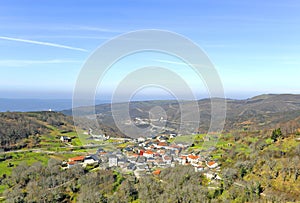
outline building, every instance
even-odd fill
[[[143,156],[148,158],[153,157],[154,157],[154,152],[150,150],[148,150],[144,152],[143,155]]]
[[[218,167],[218,163],[217,163],[214,161],[208,161],[210,162],[206,162],[207,167],[211,169]]]
[[[195,155],[191,154],[190,153],[187,157],[188,162],[193,163],[198,163],[199,159],[200,161],[200,156]]]
[[[220,176],[217,176],[219,175],[210,171],[206,173],[203,173],[205,177],[206,176],[208,179],[213,180],[222,180]]]
[[[136,165],[134,163],[130,163],[127,167],[127,171],[128,170],[134,171],[136,169]]]
[[[100,159],[95,155],[93,155],[85,157],[84,162],[84,164],[90,165],[91,164],[96,164],[100,163]]]
[[[67,162],[67,168],[70,168],[76,165],[76,163],[74,162]]]
[[[73,140],[69,137],[65,136],[61,136],[60,139],[62,142],[70,142]]]
[[[69,160],[69,162],[82,163],[84,161],[85,157],[86,156],[76,156],[78,157],[69,158],[68,162]]]
[[[162,170],[156,170],[151,173],[154,175],[160,175],[161,171]]]
[[[105,134],[100,135],[102,134],[98,135],[94,135],[92,134],[90,138],[87,139],[91,139],[95,141],[104,141],[109,139],[111,137],[107,136],[103,135]]]
[[[69,158],[67,163],[67,167],[70,168],[78,164],[83,164],[85,157],[86,156],[76,156],[78,157]]]
[[[146,139],[144,137],[140,137],[136,139],[138,140],[136,141],[140,142],[144,142]]]
[[[199,165],[194,167],[195,168],[195,172],[200,172],[204,171],[204,170],[203,166]]]
[[[109,167],[118,166],[118,160],[117,156],[112,156],[114,155],[110,156],[108,159],[109,165]]]
[[[173,157],[169,156],[166,155],[162,157],[164,162],[167,164],[171,164],[172,162],[172,158]]]

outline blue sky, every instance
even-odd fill
[[[111,38],[126,32],[142,29],[160,29],[169,30],[185,36],[199,45],[207,54],[217,69],[222,80],[226,96],[233,98],[245,98],[264,93],[300,93],[300,84],[299,80],[300,72],[300,1],[237,1],[196,0],[192,1],[162,0],[98,1],[81,0],[77,1],[65,1],[47,0],[41,1],[25,0],[21,1],[13,0],[5,0],[0,3],[0,98],[71,98],[76,79],[84,63],[96,48]],[[112,85],[109,80],[102,86],[108,90]],[[166,59],[158,58],[159,65],[166,65]],[[122,67],[130,69],[131,64],[127,61],[123,63]],[[116,66],[111,78],[119,73]],[[115,79],[112,83],[119,83]]]

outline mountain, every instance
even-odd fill
[[[286,94],[266,94],[243,100],[225,99],[214,99],[217,100],[226,102],[226,114],[225,131],[237,130],[241,129],[246,130],[259,130],[267,128],[273,128],[279,126],[283,126],[286,128],[298,128],[300,125],[300,95]],[[138,101],[130,102],[129,109],[129,113],[132,121],[137,118],[149,119],[149,111],[158,106],[164,110],[168,118],[166,126],[176,131],[180,124],[181,113],[180,112],[180,102],[184,102],[185,102],[192,113],[193,109],[192,102],[187,101],[176,101],[172,100],[162,101],[156,100],[158,101]],[[208,130],[210,124],[211,112],[211,99],[204,99],[197,101],[200,111],[200,126],[199,131],[204,132]],[[111,104],[102,104],[94,106],[97,116],[99,122],[111,126],[115,126],[111,109]],[[77,110],[81,116],[86,117],[92,114],[93,107],[80,107]],[[115,109],[121,108],[125,107],[123,102],[118,104],[114,104]],[[72,110],[65,110],[61,112],[67,115],[72,115]]]
[[[226,118],[224,132],[236,131],[252,131],[270,129],[281,127],[285,133],[289,133],[294,132],[300,128],[300,95],[282,94],[280,95],[271,94],[267,95],[262,95],[244,100],[235,100],[229,99],[223,100],[227,103]],[[0,137],[1,147],[11,147],[23,139],[27,139],[31,135],[43,134],[50,133],[55,128],[61,132],[68,131],[74,131],[74,125],[72,116],[72,110],[65,110],[60,113],[47,111],[41,112],[10,112],[0,113]],[[153,126],[149,129],[159,133],[170,132],[178,132],[181,120],[180,103],[184,102],[190,112],[194,110],[191,102],[187,101],[164,101],[159,100],[155,101],[134,101],[129,104],[129,110],[131,121],[142,129],[149,126]],[[78,124],[80,128],[86,131],[90,128],[96,133],[102,133],[114,137],[123,137],[125,136],[116,125],[113,118],[111,108],[111,104],[101,104],[96,106],[96,114],[97,122],[91,122],[94,117],[92,114],[92,107],[82,107],[78,108],[81,116]],[[200,118],[199,129],[191,129],[197,132],[203,133],[207,132],[210,124],[211,112],[211,99],[203,99],[198,101],[200,112]],[[155,108],[161,113],[162,111],[156,107],[159,107],[163,109],[166,116],[165,127],[161,128],[154,127],[156,124],[149,117],[149,111]],[[117,109],[124,108],[124,103],[118,103],[113,107]],[[123,123],[124,125],[129,122],[124,119]],[[217,100],[222,101],[222,99]]]

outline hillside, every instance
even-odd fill
[[[300,187],[300,160],[299,95],[263,95],[246,100],[227,100],[227,106],[228,112],[226,124],[226,131],[220,135],[213,148],[208,148],[210,140],[206,140],[205,134],[196,134],[167,139],[167,146],[171,146],[181,140],[192,138],[193,142],[185,150],[178,152],[178,157],[169,151],[169,156],[173,157],[174,167],[157,166],[147,162],[147,166],[160,173],[155,174],[145,170],[142,176],[136,176],[135,172],[124,170],[128,166],[118,167],[109,167],[109,158],[105,157],[115,153],[128,154],[128,160],[138,152],[127,152],[128,148],[141,149],[141,145],[134,140],[111,139],[97,142],[92,140],[80,139],[82,133],[87,139],[90,135],[84,134],[90,128],[97,132],[96,126],[91,126],[90,108],[82,108],[81,134],[75,133],[72,117],[56,112],[0,113],[1,132],[1,142],[5,152],[0,153],[0,199],[8,202],[38,200],[42,199],[47,202],[295,202],[299,201]],[[175,101],[149,101],[130,103],[131,115],[133,121],[136,117],[147,118],[149,110],[158,105],[164,108],[168,116],[168,121],[167,125],[176,129],[177,122],[181,115],[178,109],[179,104]],[[109,104],[97,106],[97,116],[101,132],[111,136],[123,136],[113,124]],[[85,168],[76,166],[63,170],[63,163],[72,157],[95,154],[103,158],[103,162]],[[203,171],[195,171],[193,165],[187,163],[183,164],[176,159],[187,154],[199,157],[212,162],[218,163],[218,167],[210,170],[203,161]],[[210,100],[199,100],[201,110],[202,127],[204,130],[210,117]],[[63,135],[72,137],[72,142],[62,142],[59,138]],[[146,140],[145,144],[154,144],[159,141]],[[168,150],[155,149],[164,153]],[[154,155],[159,159],[166,156]],[[143,161],[138,155],[137,161]],[[102,151],[98,153],[99,146]]]
[[[7,149],[12,148],[20,148],[24,147],[29,143],[21,142],[31,136],[36,137],[43,134],[49,134],[55,128],[61,131],[70,132],[68,131],[73,131],[73,125],[72,118],[64,115],[60,113],[52,112],[30,112],[26,113],[10,112],[0,113],[0,138],[1,148]]]
[[[241,129],[248,130],[261,130],[267,128],[273,128],[281,126],[286,130],[290,131],[300,126],[300,95],[284,94],[271,94],[267,95],[262,95],[244,100],[238,100],[226,99],[225,101],[227,105],[225,131],[237,130]],[[149,110],[157,106],[159,106],[164,109],[167,115],[167,127],[172,128],[176,131],[180,122],[180,116],[179,103],[176,101],[147,101],[145,102],[135,101],[130,103],[130,113],[131,119],[140,118],[149,119]],[[200,112],[201,121],[199,130],[198,131],[203,133],[206,132],[210,124],[210,119],[211,99],[203,99],[198,101]],[[111,104],[103,104],[95,106],[97,117],[99,122],[110,126],[115,127],[111,111]],[[83,117],[91,115],[92,111],[92,107],[82,107],[77,109]],[[67,115],[72,115],[72,110],[66,110],[61,112]],[[121,108],[123,104],[115,104],[115,108]],[[193,109],[189,102],[185,104],[190,105],[191,112]]]
[[[240,133],[225,134],[221,135],[214,151],[210,152],[209,158],[221,166],[211,170],[203,165],[203,171],[196,171],[191,164],[182,164],[175,162],[175,167],[157,167],[153,168],[159,173],[152,173],[145,171],[144,175],[137,178],[133,172],[123,171],[118,167],[104,167],[98,164],[84,168],[78,165],[62,171],[61,160],[57,159],[58,153],[53,160],[48,155],[39,153],[31,154],[26,153],[22,154],[11,153],[11,155],[4,154],[2,167],[7,166],[5,174],[1,169],[0,182],[0,198],[2,189],[2,198],[9,202],[25,202],[42,200],[46,202],[154,202],[286,202],[299,202],[300,186],[300,146],[296,139],[300,134],[287,135],[283,133],[277,140],[272,140],[271,135],[259,132],[238,132]],[[204,134],[194,135],[195,140],[193,145],[181,154],[192,153],[204,158],[206,152],[203,139]],[[118,148],[123,150],[135,144],[130,143],[119,143]],[[24,162],[25,158],[31,159],[29,163]],[[72,151],[71,156],[75,156],[76,152]],[[107,153],[101,152],[100,157]],[[65,153],[63,160],[67,158]],[[18,160],[22,156],[22,162]]]
[[[62,134],[74,132],[75,130],[72,117],[63,114],[58,112],[42,111],[44,112],[10,112],[0,113],[0,149],[8,150],[24,148],[25,147],[34,147],[39,145],[40,141],[39,137],[42,135],[47,135],[52,134],[58,136]],[[123,136],[118,130],[108,126],[100,124],[101,129],[106,135],[119,137]],[[88,125],[89,120],[83,118],[82,121],[83,124],[87,123]],[[88,130],[87,128],[82,130]]]

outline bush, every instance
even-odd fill
[[[271,137],[271,139],[275,142],[279,139],[277,138],[282,138],[282,133],[280,128],[273,130]]]

